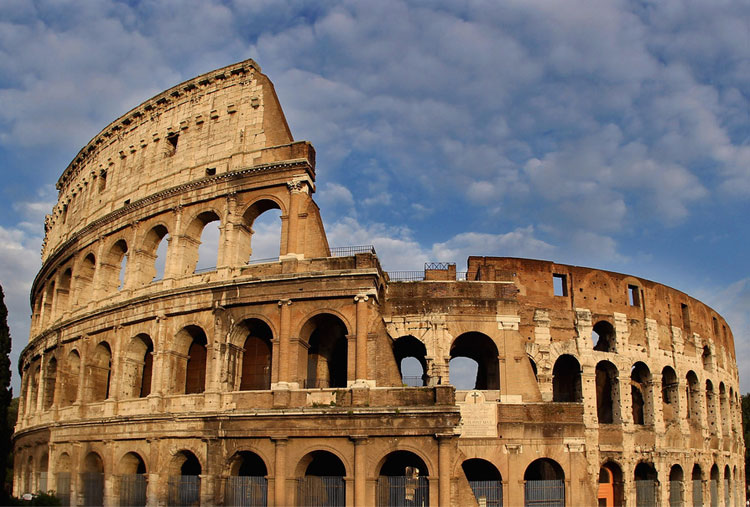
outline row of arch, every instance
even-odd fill
[[[241,222],[233,227],[236,236],[231,247],[221,248],[228,241],[221,241],[222,227],[219,210],[205,209],[186,221],[186,227],[172,235],[178,226],[161,220],[143,228],[147,230],[141,237],[131,238],[126,231],[114,236],[99,247],[95,245],[81,252],[77,257],[53,272],[35,297],[32,325],[41,330],[71,309],[80,307],[100,297],[107,297],[121,289],[144,286],[168,276],[174,277],[216,268],[221,258],[226,265],[244,264],[254,259],[278,257],[281,249],[282,205],[275,199],[263,198],[251,204],[243,213]],[[253,241],[254,227],[261,231],[261,242]],[[253,247],[257,250],[253,256]]]
[[[604,360],[597,363],[595,369],[597,412],[598,422],[602,424],[622,423],[625,419],[621,403],[621,388],[630,384],[630,410],[633,423],[637,425],[649,425],[654,423],[655,405],[660,394],[663,421],[667,424],[676,422],[683,418],[700,426],[704,409],[710,433],[717,434],[720,420],[724,435],[738,431],[737,410],[739,399],[733,388],[726,389],[724,382],[719,382],[718,393],[714,388],[713,382],[709,379],[705,381],[705,391],[693,370],[688,371],[684,379],[686,407],[680,407],[680,383],[674,368],[666,365],[661,372],[661,385],[652,389],[653,382],[650,370],[644,362],[638,361],[632,365],[628,382],[621,384],[619,370],[612,362]],[[556,360],[553,370],[553,402],[583,402],[581,378],[582,367],[573,355],[563,354]],[[701,399],[705,402],[701,409]]]
[[[155,349],[151,336],[141,332],[122,345],[119,359],[114,356],[112,347],[108,341],[102,340],[83,358],[78,348],[73,348],[66,354],[64,367],[60,368],[55,352],[46,357],[43,373],[41,357],[32,362],[23,375],[22,386],[24,414],[52,408],[53,404],[63,407],[79,402],[95,402],[112,398],[125,399],[146,397],[158,388],[155,384]],[[334,388],[347,388],[349,335],[347,326],[339,316],[328,313],[319,313],[309,318],[301,328],[300,335],[306,355],[299,360],[298,371],[304,375],[304,383],[307,387]],[[249,318],[238,324],[230,335],[230,343],[226,346],[222,362],[229,389],[234,391],[268,390],[271,386],[275,336],[268,323],[258,318]],[[162,351],[161,371],[168,372],[166,379],[162,379],[163,391],[169,394],[196,394],[206,391],[210,348],[207,334],[201,326],[192,324],[184,327],[175,334],[168,351]],[[113,385],[117,385],[117,392],[113,392]]]
[[[660,498],[660,479],[657,471],[653,464],[646,462],[639,462],[635,468],[633,475],[636,505],[641,506],[663,505],[678,506],[688,505],[701,506],[707,504],[717,506],[722,502],[727,507],[741,503],[744,498],[736,464],[732,470],[729,465],[725,465],[722,474],[718,465],[714,463],[706,476],[700,464],[695,463],[692,468],[688,483],[683,467],[679,464],[673,464],[669,469],[667,499]],[[599,473],[597,496],[598,504],[604,507],[618,507],[626,504],[626,490],[622,469],[616,461],[610,460],[602,464]],[[723,478],[723,488],[719,485]]]

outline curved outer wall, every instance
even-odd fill
[[[297,503],[308,475],[339,475],[346,504],[369,505],[384,501],[386,477],[407,466],[420,467],[426,504],[471,504],[477,477],[494,479],[506,505],[522,504],[536,478],[560,479],[565,505],[590,505],[609,495],[614,504],[636,503],[636,479],[648,479],[658,503],[667,503],[678,489],[689,502],[696,490],[706,504],[713,494],[719,504],[740,502],[744,477],[739,386],[732,333],[724,319],[710,308],[678,290],[627,275],[527,259],[470,257],[468,272],[457,281],[454,265],[433,266],[411,282],[384,273],[372,248],[330,249],[315,202],[315,158],[309,142],[294,142],[269,79],[249,60],[194,78],[156,96],[110,124],[83,149],[58,180],[59,201],[47,219],[42,267],[33,285],[31,338],[19,361],[22,389],[15,439],[14,494],[52,488],[77,505],[100,500],[111,506],[125,501],[132,481],[142,480],[148,505],[166,505],[175,477],[198,474],[200,503],[207,505],[229,503],[234,476],[246,474],[252,461],[271,506]],[[274,209],[280,215],[279,258],[259,259],[252,255],[255,218]],[[451,358],[467,357],[478,362],[475,389],[456,390],[450,381]],[[203,229],[219,223],[214,266],[201,270]],[[400,361],[411,356],[423,366],[422,378],[402,377]],[[167,252],[163,269],[156,261],[161,243]],[[611,486],[599,484],[603,471],[612,473]]]

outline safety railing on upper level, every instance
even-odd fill
[[[368,253],[371,254],[376,255],[376,253],[373,245],[358,245],[356,246],[351,246],[333,247],[330,249],[331,257],[341,257],[352,256],[356,254]]]
[[[248,265],[259,264],[278,262],[281,259],[277,256],[278,257],[265,258],[255,259],[251,258],[247,263]]]
[[[387,271],[388,275],[391,281],[423,281],[425,276],[424,271]]]

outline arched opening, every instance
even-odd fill
[[[711,507],[718,507],[719,503],[719,485],[720,475],[718,467],[715,463],[710,470],[710,497]]]
[[[670,507],[680,507],[684,505],[684,487],[683,483],[684,479],[684,475],[681,465],[676,464],[671,467],[669,477],[669,499]]]
[[[421,506],[430,505],[428,480],[429,472],[427,466],[419,456],[409,451],[394,451],[386,456],[378,474],[377,491],[377,505],[382,506],[409,505]]]
[[[191,451],[183,450],[175,454],[170,465],[168,484],[168,504],[178,506],[187,506],[198,505],[200,502],[200,495],[202,467],[197,457]]]
[[[616,352],[615,346],[616,344],[615,335],[615,330],[611,323],[604,321],[599,321],[593,326],[591,338],[593,349],[597,351],[608,352]]]
[[[87,506],[103,506],[104,494],[104,466],[101,458],[96,452],[89,452],[84,459],[83,473],[81,479],[83,495],[84,500],[83,504]]]
[[[57,359],[53,357],[48,361],[45,374],[44,381],[45,382],[44,389],[43,408],[46,410],[51,408],[54,402],[57,376]]]
[[[78,389],[80,374],[80,356],[76,350],[71,350],[67,357],[67,363],[63,377],[64,387],[61,391],[61,406],[69,406],[76,402],[78,397]]]
[[[634,477],[636,488],[636,506],[641,507],[649,507],[657,505],[659,501],[658,496],[658,475],[653,465],[649,463],[642,462],[637,465],[634,472]]]
[[[724,438],[730,438],[731,424],[732,415],[729,409],[729,402],[727,396],[726,387],[722,381],[719,386],[720,413],[719,417],[722,423],[722,431]]]
[[[107,399],[109,395],[111,376],[111,350],[107,342],[101,342],[96,347],[91,357],[91,361],[87,368],[88,372],[88,386],[89,394],[88,399],[91,401],[99,401]]]
[[[49,491],[48,484],[49,454],[46,451],[42,456],[39,463],[39,467],[37,473],[36,486],[36,490],[41,492],[45,492]]]
[[[28,403],[28,413],[30,414],[37,411],[37,404],[41,371],[41,368],[37,360],[31,367],[31,377],[28,383],[28,391],[27,395]]]
[[[469,332],[461,335],[451,345],[450,353],[451,361],[449,366],[451,374],[451,384],[462,387],[463,382],[453,374],[455,368],[454,359],[463,357],[473,360],[477,365],[476,375],[473,386],[468,389],[487,390],[500,390],[499,356],[497,347],[491,338],[484,334],[477,332]]]
[[[620,507],[623,503],[623,480],[622,471],[619,465],[613,462],[607,462],[601,466],[599,473],[598,488],[598,492],[597,497],[599,506],[606,507]]]
[[[395,360],[404,386],[417,387],[427,385],[428,381],[427,373],[426,350],[425,344],[412,336],[403,336],[393,341],[393,351]]]
[[[240,451],[233,456],[230,468],[230,476],[227,480],[225,499],[225,505],[250,506],[257,506],[266,505],[267,493],[267,468],[262,458],[253,452],[247,451]]]
[[[548,458],[541,458],[532,462],[527,468],[524,474],[525,488],[525,506],[544,505],[550,507],[564,507],[565,503],[565,496],[564,473],[560,465],[555,461]]]
[[[207,211],[198,215],[191,223],[186,232],[186,240],[184,244],[185,274],[197,272],[208,271],[215,269],[217,265],[220,233],[220,218],[214,211]]]
[[[335,454],[327,451],[318,450],[310,453],[301,460],[298,469],[304,469],[304,475],[298,480],[298,504],[305,506],[346,506],[346,490],[344,478],[346,474],[345,466]]]
[[[305,384],[306,388],[338,388],[347,386],[347,367],[348,357],[347,328],[339,318],[330,314],[322,314],[312,317],[303,327],[302,336],[307,338],[308,345]]]
[[[710,347],[708,345],[704,345],[702,352],[702,360],[703,366],[705,370],[712,370],[713,364],[713,358]]]
[[[692,500],[694,506],[703,506],[703,493],[702,489],[703,477],[701,467],[696,463],[693,468],[691,475],[692,481]]]
[[[602,361],[597,364],[595,371],[596,383],[597,415],[599,424],[611,424],[616,422],[620,422],[619,389],[618,372],[616,367],[610,361]]]
[[[205,333],[199,326],[191,325],[181,330],[177,337],[176,341],[180,351],[186,352],[186,357],[180,361],[177,366],[178,374],[175,380],[180,383],[183,394],[194,394],[204,392],[205,388],[207,357],[207,338]]]
[[[72,270],[69,268],[64,271],[60,277],[55,300],[56,309],[54,314],[59,316],[70,309],[69,301],[72,278]]]
[[[119,467],[120,477],[120,486],[119,497],[121,506],[145,506],[147,499],[147,472],[145,464],[143,460],[139,454],[130,451],[121,458]]]
[[[503,503],[502,476],[496,467],[491,463],[483,459],[473,458],[464,461],[461,466],[475,497],[478,504],[490,507],[501,507]]]
[[[169,242],[169,233],[167,228],[163,225],[159,224],[152,228],[146,235],[139,253],[141,266],[138,275],[138,285],[144,285],[162,279],[165,273],[166,259]]]
[[[662,369],[662,404],[663,420],[667,425],[675,423],[679,420],[679,388],[677,376],[673,368],[667,366]]]
[[[251,263],[274,260],[279,257],[281,249],[281,211],[277,203],[268,199],[264,199],[255,203],[247,209],[243,216],[244,229],[240,229],[241,233],[240,243],[243,249],[241,253],[243,261]]]
[[[56,481],[56,495],[60,500],[62,506],[70,505],[71,487],[71,461],[70,457],[67,453],[63,453],[57,458],[55,469],[57,470],[55,475]]]
[[[724,472],[724,506],[728,507],[732,505],[731,500],[731,489],[730,485],[731,481],[731,471],[728,465],[725,465]]]
[[[114,243],[104,257],[102,263],[101,268],[103,272],[102,283],[102,287],[107,294],[112,293],[123,288],[127,266],[128,246],[124,239],[120,239]]]
[[[634,424],[639,425],[653,424],[653,406],[651,398],[650,382],[651,378],[650,371],[646,365],[642,362],[636,362],[631,370],[631,387],[632,415]]]
[[[264,322],[258,319],[250,319],[244,323],[247,335],[243,345],[242,362],[240,385],[240,391],[253,390],[263,390],[270,389],[271,381],[272,349],[271,341],[273,337],[270,327]]]
[[[94,285],[93,285],[96,263],[95,256],[90,252],[82,261],[77,271],[76,284],[76,298],[78,306],[88,303],[93,297],[93,293]]]
[[[694,425],[700,425],[701,421],[700,408],[700,399],[701,391],[699,382],[697,376],[693,371],[689,371],[686,376],[686,384],[687,414],[687,419]]]
[[[26,493],[35,493],[36,489],[33,482],[34,478],[33,469],[33,456],[29,456],[26,463],[26,468],[24,474],[23,491]]]
[[[713,385],[711,381],[707,379],[706,384],[706,413],[708,428],[711,434],[714,435],[717,433],[717,427],[715,399],[715,395]]]
[[[54,279],[48,283],[47,288],[45,292],[43,306],[43,324],[45,326],[54,321],[54,304],[55,284]]]
[[[126,351],[122,379],[122,393],[124,398],[128,398],[147,397],[151,392],[151,383],[153,371],[153,345],[150,337],[146,334],[141,333],[131,340]]]
[[[564,354],[557,359],[553,368],[553,402],[582,402],[581,368],[580,364],[576,358],[572,355]]]

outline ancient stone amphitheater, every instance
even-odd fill
[[[743,447],[736,361],[732,334],[725,320],[712,309],[678,290],[633,276],[536,260],[496,257],[469,257],[467,273],[457,273],[454,263],[427,265],[423,272],[384,272],[372,246],[329,247],[314,195],[316,154],[309,142],[293,140],[272,85],[254,61],[246,61],[199,76],[155,96],[111,123],[81,150],[58,180],[59,201],[47,219],[42,268],[33,284],[31,337],[19,360],[22,389],[15,439],[14,494],[52,489],[69,505],[660,505],[738,505],[744,503]],[[267,212],[280,216],[278,257],[260,259],[253,252],[256,219]],[[451,385],[450,368],[457,357],[476,362],[475,380],[463,390]],[[220,231],[208,267],[205,232],[212,227]],[[408,361],[421,367],[421,375],[401,373]]]

